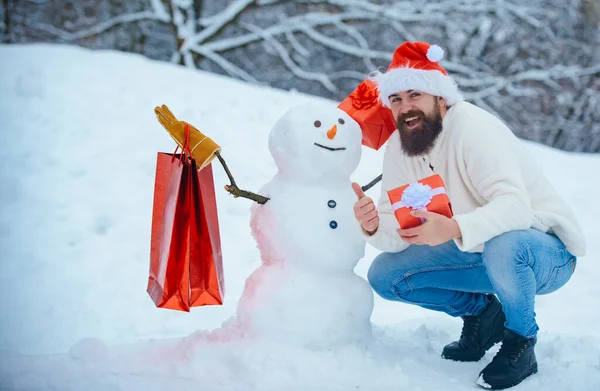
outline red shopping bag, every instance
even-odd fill
[[[220,238],[212,169],[211,164],[198,171],[194,160],[189,157],[189,148],[184,148],[183,154],[158,153],[153,207],[149,279],[147,291],[157,307],[190,312],[190,307],[208,305],[223,304],[224,284]]]

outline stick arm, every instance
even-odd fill
[[[224,159],[219,152],[214,152],[217,158],[223,167],[230,181],[230,185],[225,186],[225,190],[232,194],[236,198],[240,197],[249,199],[256,202],[260,204],[265,204],[270,198],[248,191],[240,189],[237,185]],[[382,180],[382,174],[381,174],[366,185],[361,187],[365,192]]]
[[[375,185],[382,180],[382,174],[379,175],[379,176],[374,179],[366,185],[361,187],[364,192],[365,192],[371,188]]]
[[[255,193],[244,190],[239,189],[224,159],[219,152],[214,152],[217,158],[223,167],[230,181],[230,185],[225,186],[225,190],[232,194],[236,198],[240,197],[249,199],[256,202],[260,204],[265,204],[269,199],[269,198]]]

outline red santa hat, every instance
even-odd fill
[[[375,72],[371,77],[377,85],[380,100],[384,106],[390,107],[389,96],[398,92],[410,90],[418,90],[436,96],[444,97],[448,106],[463,100],[456,83],[438,63],[443,58],[444,52],[442,48],[436,45],[431,45],[425,42],[405,42],[395,50],[391,63],[385,73]]]

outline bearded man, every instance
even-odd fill
[[[441,357],[458,361],[479,361],[494,344],[502,341],[502,348],[478,376],[477,383],[484,388],[502,389],[514,386],[538,370],[534,350],[538,329],[534,309],[535,295],[553,293],[569,280],[576,267],[577,257],[585,254],[584,236],[572,211],[558,194],[509,128],[495,116],[463,100],[456,84],[438,63],[444,54],[440,47],[422,42],[406,42],[397,48],[387,72],[374,75],[382,103],[391,109],[398,128],[389,140],[384,154],[382,192],[377,206],[353,183],[358,199],[354,209],[366,241],[383,252],[374,259],[367,277],[375,292],[385,299],[416,305],[463,319],[463,329],[459,339],[444,347]],[[424,223],[416,228],[400,229],[387,196],[387,191],[419,180],[438,173],[444,180],[454,213],[452,218],[426,211],[412,211],[413,215],[423,219]]]

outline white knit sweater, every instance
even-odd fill
[[[443,130],[436,141],[433,149],[427,156],[408,157],[402,152],[398,131],[391,135],[384,154],[382,192],[378,205],[380,225],[375,235],[369,236],[363,231],[365,240],[380,250],[386,252],[399,252],[408,247],[396,231],[400,227],[394,215],[387,195],[387,191],[437,173],[443,178],[451,201],[455,220],[461,229],[462,237],[454,241],[463,252],[482,252],[485,242],[496,236],[509,231],[532,228],[545,232],[554,232],[574,256],[585,255],[585,241],[580,227],[571,209],[558,194],[518,139],[505,124],[488,112],[467,102],[459,102],[448,109],[443,121]]]

